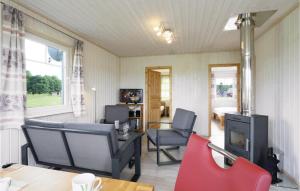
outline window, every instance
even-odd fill
[[[170,99],[170,80],[169,76],[165,75],[164,75],[162,76],[161,77],[161,100],[164,101],[169,101]]]
[[[66,102],[68,93],[66,80],[67,78],[67,67],[66,67],[69,55],[69,48],[63,46],[40,38],[35,36],[29,35],[25,40],[25,60],[27,77],[27,105],[26,105],[28,109],[37,108],[55,107],[60,106],[65,106],[69,104]]]

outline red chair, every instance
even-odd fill
[[[268,172],[256,165],[241,157],[237,157],[232,167],[225,169],[218,166],[215,162],[212,156],[212,147],[208,140],[194,134],[190,139],[185,152],[176,182],[175,191],[269,191],[271,181],[271,177]]]

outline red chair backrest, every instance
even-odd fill
[[[222,168],[218,166],[212,156],[212,150],[208,146],[209,141],[197,135],[193,134],[188,143],[180,168],[175,187],[175,191],[269,191],[271,181],[271,177],[268,172],[256,165],[241,157],[236,160],[232,166],[227,169]]]

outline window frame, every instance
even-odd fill
[[[47,116],[59,114],[72,112],[72,109],[70,95],[70,79],[72,67],[72,49],[74,48],[66,46],[57,42],[54,42],[47,38],[43,36],[38,36],[34,34],[30,33],[26,33],[25,39],[27,39],[41,43],[47,46],[50,46],[64,51],[66,56],[64,56],[63,69],[63,81],[62,85],[63,89],[64,102],[62,105],[50,106],[38,107],[30,108],[26,108],[26,111],[25,116],[29,118]],[[25,61],[26,63],[26,59],[25,57]],[[25,53],[24,54],[26,57]]]
[[[171,97],[170,92],[171,88],[171,84],[170,75],[161,75],[161,100],[164,101],[170,101]],[[168,89],[169,90],[165,91],[165,89],[163,90],[162,86],[164,85],[166,84],[168,85]],[[162,96],[163,91],[164,92],[166,93],[167,92],[169,95],[168,94],[168,99],[163,99],[167,97]],[[168,79],[168,83],[163,83],[163,78],[167,78]]]

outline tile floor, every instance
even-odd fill
[[[152,152],[148,153],[146,149],[146,138],[144,137],[143,145],[142,160],[142,174],[139,180],[139,182],[149,183],[155,185],[155,191],[173,191],[179,167],[179,165],[173,165],[157,167],[156,162],[156,153]],[[214,123],[211,141],[218,146],[223,147],[224,145],[223,131],[217,128],[218,123]],[[271,191],[295,191],[295,189],[292,189],[272,186]],[[222,166],[224,160],[222,156],[218,154],[214,154],[214,159],[215,157],[216,162]],[[183,152],[185,148],[181,148],[179,151],[172,151],[172,155],[173,154],[178,157],[182,157]],[[162,160],[166,160],[162,153]],[[123,173],[127,175],[127,172]]]

